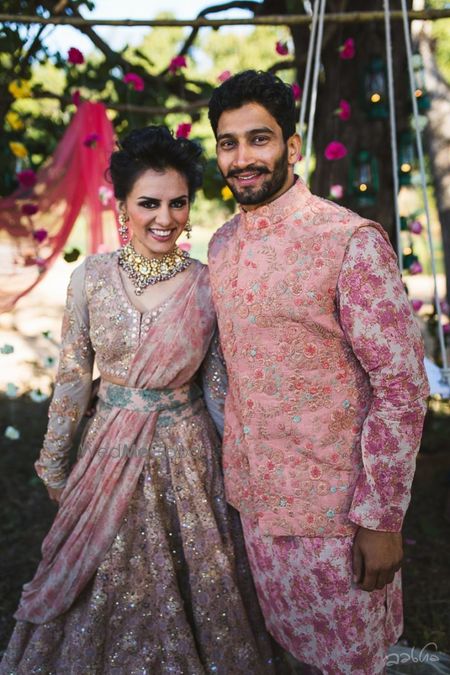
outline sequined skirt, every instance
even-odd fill
[[[66,613],[41,626],[18,620],[0,668],[0,673],[62,675],[142,675],[149,674],[203,675],[210,672],[225,675],[261,675],[274,672],[270,640],[265,630],[246,559],[238,515],[225,502],[217,435],[200,399],[192,404],[192,412],[173,425],[158,425],[140,477],[123,522],[111,547],[91,581]]]

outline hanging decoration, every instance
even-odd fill
[[[412,62],[414,74],[415,86],[415,95],[419,112],[422,113],[427,112],[430,108],[430,98],[425,85],[425,77],[423,61],[420,53],[415,53],[412,58]]]
[[[15,176],[20,186],[10,195],[0,200],[0,232],[2,239],[0,255],[0,312],[10,310],[16,301],[34,287],[58,258],[64,248],[78,216],[82,212],[87,222],[89,235],[88,252],[97,252],[104,244],[104,235],[109,231],[109,246],[114,249],[118,244],[115,204],[113,200],[103,203],[99,197],[99,191],[104,185],[109,158],[114,146],[114,132],[103,104],[86,102],[80,105],[52,157],[36,172],[30,168],[23,169]],[[76,260],[75,251],[68,251],[69,259]]]
[[[412,182],[412,174],[417,168],[417,158],[415,142],[411,131],[407,130],[401,133],[398,142],[398,173],[400,186],[409,186]]]
[[[379,173],[378,160],[369,152],[361,149],[351,161],[349,171],[349,193],[354,197],[355,201],[358,206],[371,206],[375,203],[379,190]]]
[[[386,119],[388,116],[388,105],[385,67],[385,63],[381,57],[377,56],[370,60],[364,72],[363,85],[363,97],[365,108],[370,119]]]

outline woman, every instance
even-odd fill
[[[201,179],[200,152],[194,142],[173,138],[165,127],[151,127],[131,133],[111,158],[110,171],[119,208],[122,234],[128,224],[133,232],[130,243],[114,253],[91,256],[72,274],[64,319],[59,370],[44,445],[36,467],[52,499],[59,501],[59,510],[42,549],[43,558],[33,580],[25,586],[16,616],[18,622],[0,668],[0,673],[142,674],[173,673],[259,674],[272,672],[270,645],[261,620],[243,548],[238,522],[226,507],[220,470],[218,439],[195,377],[208,352],[203,372],[213,401],[220,377],[213,339],[215,322],[206,267],[177,248],[176,241],[189,224],[189,207]],[[69,475],[67,466],[70,443],[89,402],[94,355],[101,375],[98,407],[83,438],[77,462]]]

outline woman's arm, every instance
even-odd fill
[[[224,404],[228,385],[228,381],[225,363],[220,346],[218,331],[216,330],[211,342],[209,349],[202,366],[201,375],[202,387],[206,406],[214,422],[221,437],[223,437],[224,421]]]
[[[66,306],[63,318],[59,364],[54,393],[49,410],[49,422],[42,449],[35,466],[38,475],[44,482],[52,499],[59,501],[59,495],[67,480],[70,447],[81,419],[88,406],[91,388],[94,353],[89,336],[89,316],[84,284],[85,268],[83,263],[72,274],[67,294]]]

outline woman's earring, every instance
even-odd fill
[[[118,219],[119,223],[119,229],[118,227],[119,234],[122,240],[126,241],[129,237],[129,232],[128,228],[127,223],[129,219],[127,215],[123,212],[122,211],[119,215]]]
[[[188,220],[185,227],[186,235],[186,236],[189,240],[191,236],[192,226],[190,223],[190,221]]]

